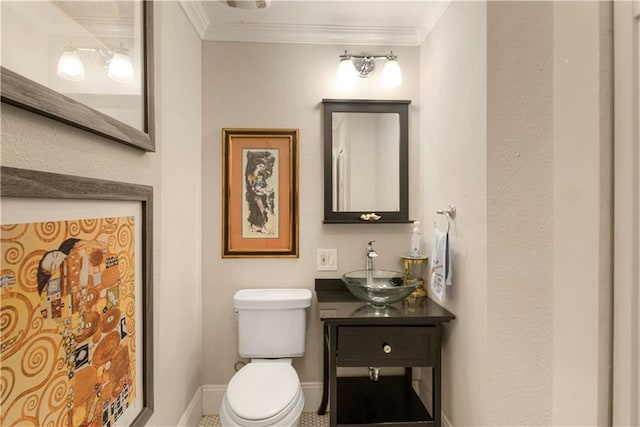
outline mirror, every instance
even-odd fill
[[[323,101],[324,113],[324,223],[334,223],[409,222],[408,217],[408,106],[411,101],[349,100],[325,100]]]
[[[155,151],[153,136],[152,2],[140,0],[128,1],[103,1],[91,2],[48,0],[44,1],[14,1],[2,2],[2,58],[1,79],[2,101],[46,116],[146,151]]]

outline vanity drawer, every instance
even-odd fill
[[[398,367],[417,366],[432,366],[435,362],[438,349],[438,332],[436,327],[432,326],[340,326],[337,332],[337,366],[394,366]]]

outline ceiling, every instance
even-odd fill
[[[181,5],[203,40],[218,41],[358,45],[411,46],[420,45],[451,2],[449,0],[420,1],[416,0],[402,1],[360,0],[271,0],[269,7],[262,9],[230,8],[225,0],[181,0]],[[235,0],[244,5],[253,5],[254,0]]]

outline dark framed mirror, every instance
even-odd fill
[[[408,107],[411,101],[405,100],[357,100],[323,99],[324,174],[324,223],[410,223],[408,216]]]

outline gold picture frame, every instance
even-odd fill
[[[299,227],[298,208],[298,155],[299,129],[251,129],[223,128],[222,133],[223,162],[222,191],[222,258],[274,257],[279,258],[299,258],[298,231]]]

